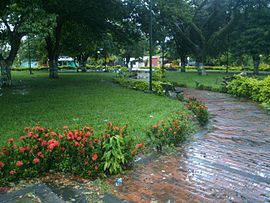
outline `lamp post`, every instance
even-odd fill
[[[226,60],[226,72],[228,75],[229,69],[229,57],[230,43],[230,35],[228,31],[227,36],[227,45]],[[229,23],[230,20],[229,11],[226,11],[227,22]]]
[[[149,74],[149,91],[152,91],[152,63],[153,47],[152,40],[153,30],[152,15],[153,4],[152,0],[150,0],[150,25],[149,40],[149,48],[150,46],[149,53],[150,56],[149,57],[150,62],[149,60],[150,64],[149,62],[150,67]]]

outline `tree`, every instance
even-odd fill
[[[47,33],[46,39],[46,48],[48,53],[49,63],[49,78],[58,78],[58,69],[57,65],[58,59],[61,49],[61,40],[63,32],[63,26],[67,23],[72,22],[80,24],[83,24],[92,28],[92,30],[96,30],[95,32],[101,31],[106,29],[113,19],[121,15],[120,9],[122,8],[121,5],[122,2],[119,0],[116,1],[112,0],[97,0],[93,1],[83,0],[68,0],[64,1],[56,0],[47,1],[43,0],[43,7],[46,12],[52,14],[56,15],[56,24],[53,28],[51,32]],[[118,12],[118,15],[115,14]]]
[[[40,7],[40,3],[39,0],[6,0],[3,5],[1,0],[0,21],[0,37],[1,51],[0,55],[1,77],[1,81],[4,86],[11,86],[11,67],[14,61],[18,51],[20,47],[22,37],[29,33],[33,33],[40,32],[42,28],[46,27],[49,22],[48,18]]]
[[[98,43],[101,39],[101,33],[97,33],[88,26],[84,24],[81,24],[73,22],[69,22],[64,25],[63,30],[63,36],[61,42],[62,45],[61,50],[61,54],[70,56],[76,59],[79,64],[79,68],[84,72],[86,72],[86,63],[88,58],[95,55],[97,49]]]
[[[249,1],[243,5],[241,12],[239,12],[233,31],[231,35],[231,40],[233,45],[232,50],[233,53],[240,58],[246,54],[252,57],[253,61],[254,70],[254,74],[258,74],[259,72],[260,59],[260,55],[266,55],[270,54],[270,0],[261,0],[257,1],[253,0],[254,1]]]

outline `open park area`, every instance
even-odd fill
[[[66,202],[91,203],[159,203],[212,202],[261,203],[270,202],[270,0],[63,0],[0,0],[0,203],[62,203]]]

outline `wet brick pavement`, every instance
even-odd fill
[[[181,154],[169,157],[163,156],[138,167],[127,175],[123,177],[124,181],[124,186],[115,188],[115,195],[120,199],[130,202],[164,202],[168,203],[177,202],[270,202],[270,115],[264,110],[255,104],[251,102],[240,101],[225,94],[185,89],[185,96],[205,99],[212,117],[212,126],[211,130],[202,136],[196,136],[194,140],[185,145]]]

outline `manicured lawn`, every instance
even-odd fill
[[[147,128],[159,120],[161,120],[173,112],[179,111],[183,111],[183,105],[176,100],[123,88],[112,82],[114,74],[110,73],[60,73],[60,79],[56,80],[52,80],[48,79],[48,73],[36,72],[31,76],[26,72],[13,72],[14,86],[10,89],[2,89],[2,95],[0,98],[0,115],[1,119],[0,124],[0,146],[9,136],[18,137],[24,128],[33,126],[38,124],[56,130],[62,129],[64,125],[76,128],[86,126],[90,126],[97,131],[104,129],[106,122],[111,121],[119,125],[129,124],[129,128],[130,134],[139,137],[143,134],[141,130]]]
[[[176,71],[178,72],[167,72],[166,74],[166,78],[168,81],[177,82],[182,84],[186,84],[189,87],[195,88],[196,86],[196,81],[199,82],[199,83],[207,86],[218,87],[222,84],[223,78],[225,75],[226,77],[226,73],[215,73],[211,72],[204,76],[198,75],[198,73],[196,72],[189,72],[183,73]]]
[[[207,73],[208,74],[204,76],[198,75],[198,73],[194,71],[190,72],[191,71],[183,73],[182,73],[178,71],[167,71],[166,74],[166,80],[174,82],[177,82],[181,84],[185,84],[189,87],[194,88],[196,87],[196,82],[200,82],[199,83],[204,85],[205,86],[210,86],[216,88],[220,87],[223,81],[223,77],[230,75],[233,75],[233,71],[228,74],[227,74],[224,72],[209,71],[208,69]],[[264,74],[257,76],[258,78],[263,79],[269,74],[266,72],[264,72]],[[235,74],[239,74],[239,72],[235,72]]]

